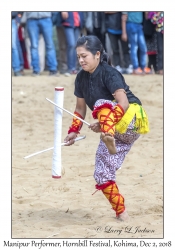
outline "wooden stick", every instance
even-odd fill
[[[37,152],[32,154],[25,157],[23,158],[26,159],[27,159],[31,157],[39,154],[53,149],[55,147],[53,147],[40,151]],[[85,137],[87,136],[80,136],[82,137],[78,137],[74,140],[77,141],[87,138]],[[68,143],[62,143],[61,146],[63,146],[67,144]]]
[[[56,104],[47,98],[45,99],[48,101],[60,109],[61,109],[73,116],[84,123],[89,126],[90,124],[84,120],[79,117],[75,115],[69,111],[61,107],[60,107]]]

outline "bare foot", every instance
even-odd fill
[[[114,138],[111,134],[107,133],[106,134],[102,132],[101,134],[101,138],[102,140],[105,144],[108,149],[109,153],[112,154],[112,155],[117,153],[116,147],[115,146],[115,142]]]
[[[120,214],[118,214],[120,215],[116,218],[121,221],[125,221],[129,220],[129,216],[127,212],[126,211],[125,209],[124,212]]]

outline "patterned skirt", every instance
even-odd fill
[[[134,128],[135,120],[135,116],[130,123],[128,127],[126,132],[123,134],[116,132],[114,137],[117,153],[114,155],[109,154],[108,150],[105,144],[101,139],[96,152],[94,178],[96,182],[100,185],[106,183],[107,181],[111,180],[115,182],[116,178],[116,172],[121,166],[124,160],[126,155],[130,150],[134,142],[139,138],[140,134],[136,133]],[[113,103],[113,105],[117,105],[116,104],[115,102],[107,101],[108,102]]]

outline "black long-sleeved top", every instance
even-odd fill
[[[99,99],[114,100],[114,98],[112,94],[118,89],[125,89],[129,104],[130,103],[136,103],[140,105],[142,105],[140,100],[130,91],[129,87],[126,83],[124,78],[121,73],[116,70],[116,69],[104,62],[98,65],[98,66],[92,74],[82,69],[77,75],[76,79],[75,80],[75,88],[74,92],[75,96],[79,97],[80,98],[84,98],[87,105],[92,111],[94,106],[94,105],[97,100]]]

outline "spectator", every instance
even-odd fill
[[[93,32],[93,12],[87,11],[89,12],[83,12],[84,16],[84,24],[85,32],[84,30],[83,35],[92,34]]]
[[[96,12],[92,11],[94,12],[85,12],[85,18],[87,18],[87,23],[85,20],[85,24],[87,28],[87,35],[94,35],[98,37],[102,43],[106,51],[106,49],[105,32],[106,34],[105,21],[105,13],[103,12]]]
[[[152,72],[151,71],[151,70],[146,67],[147,63],[147,57],[146,52],[147,54],[147,49],[144,35],[142,21],[143,23],[143,13],[141,12],[122,12],[122,40],[127,42],[127,38],[130,45],[130,52],[131,60],[133,67],[133,73],[137,75],[143,74]],[[139,50],[139,55],[140,59],[139,61],[138,58],[138,48]],[[139,66],[139,62],[140,60],[140,65]]]
[[[72,74],[77,74],[77,69],[76,69],[78,64],[77,59],[75,47],[76,43],[77,40],[80,35],[82,27],[83,27],[83,12],[61,12],[62,20],[62,25],[64,26],[64,30],[66,38],[67,48],[67,58],[68,72],[65,73],[65,76],[69,76]]]
[[[33,68],[31,64],[31,44],[27,29],[26,24],[27,21],[26,12],[24,12],[21,18],[21,20],[20,24],[24,29],[24,37],[26,50],[27,56],[27,60],[29,65],[29,69],[31,69]],[[45,44],[44,39],[42,34],[39,34],[38,51],[39,57],[40,73],[44,71],[45,67]]]
[[[66,38],[63,25],[62,24],[62,19],[61,12],[57,12],[56,25],[56,29],[58,44],[59,50],[58,55],[59,69],[60,73],[66,74],[64,73],[66,73],[68,69],[67,64],[67,51]]]
[[[39,34],[41,33],[43,36],[45,42],[46,54],[46,64],[49,70],[49,75],[52,76],[59,76],[57,70],[57,66],[56,53],[53,41],[53,34],[52,13],[50,12],[26,12],[27,24],[27,29],[29,36],[31,44],[31,56],[33,71],[33,76],[36,76],[40,74],[40,65],[39,61],[38,48]]]
[[[155,25],[157,37],[157,44],[158,54],[157,59],[158,57],[157,68],[157,72],[155,73],[163,75],[163,38],[164,28],[163,24],[164,20],[163,12],[153,12],[149,14],[151,15],[149,16],[153,24]]]
[[[20,25],[19,24],[18,31],[18,35],[20,43],[20,45],[22,50],[22,54],[21,56],[23,57],[23,61],[24,69],[29,69],[29,65],[27,57],[27,53],[25,43],[25,36],[24,32],[25,34],[24,28]]]
[[[149,17],[150,13],[151,12],[144,12],[143,29],[144,34],[147,47],[148,62],[148,66],[152,71],[157,72],[157,36],[154,24],[151,21]]]
[[[112,62],[115,68],[121,73],[131,74],[133,72],[131,63],[130,62],[130,55],[129,50],[128,41],[123,41],[121,38],[122,31],[121,20],[121,12],[105,12],[106,27],[110,41],[113,53],[112,56]],[[120,44],[121,46],[121,51],[120,48]],[[123,56],[123,61],[122,59]]]
[[[12,11],[12,68],[14,72],[14,76],[22,76],[21,71],[23,70],[24,64],[22,53],[22,51],[19,40],[18,33],[18,28],[16,20],[16,18],[18,14],[18,12]]]

